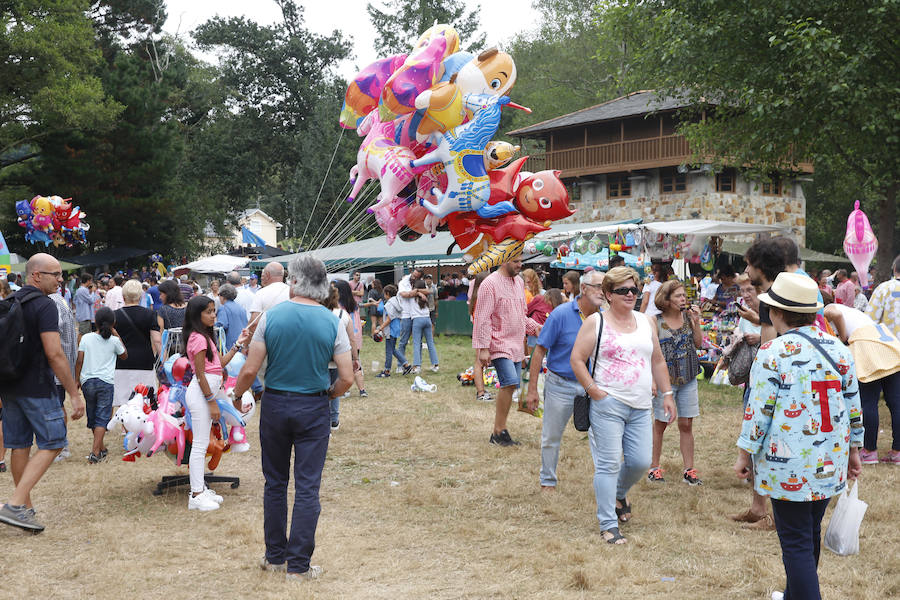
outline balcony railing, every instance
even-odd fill
[[[671,135],[652,138],[580,147],[531,155],[523,169],[534,172],[551,169],[563,171],[562,177],[581,176],[642,168],[677,165],[690,158],[690,150],[686,139],[679,135]]]

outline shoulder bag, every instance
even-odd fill
[[[573,415],[573,423],[576,430],[581,431],[588,431],[590,427],[590,397],[587,392],[578,395],[574,398]],[[604,322],[602,313],[598,313],[599,317],[599,321],[596,346],[591,369],[591,376],[592,382],[594,377],[602,332]]]

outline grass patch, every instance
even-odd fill
[[[410,392],[411,377],[367,378],[368,400],[352,395],[341,406],[341,428],[332,437],[321,490],[322,504],[314,561],[328,570],[322,582],[295,587],[255,567],[263,553],[262,494],[257,422],[249,424],[251,452],[224,456],[218,473],[241,476],[241,487],[213,486],[226,499],[221,510],[204,514],[188,511],[185,487],[158,497],[150,494],[161,476],[187,472],[162,455],[129,463],[119,462],[121,436],[107,438],[114,460],[92,467],[85,463],[91,440],[82,420],[69,427],[73,458],[53,466],[32,494],[46,531],[38,537],[0,526],[0,543],[6,550],[0,586],[2,597],[97,598],[219,596],[265,598],[639,598],[766,598],[785,583],[776,535],[743,531],[725,516],[743,509],[749,502],[749,488],[738,483],[731,470],[741,418],[741,390],[701,383],[701,415],[695,422],[697,466],[706,485],[694,488],[675,481],[682,468],[676,427],[668,428],[661,463],[672,481],[662,484],[639,483],[631,493],[635,519],[621,528],[631,542],[625,547],[609,547],[598,534],[592,485],[593,470],[586,436],[567,426],[561,448],[558,492],[544,495],[539,490],[541,420],[512,410],[508,428],[523,445],[504,449],[487,444],[495,407],[474,400],[474,387],[460,387],[455,375],[467,367],[473,354],[468,338],[444,336],[437,340],[441,371],[421,375],[439,388],[436,394]],[[900,500],[900,467],[880,465],[864,468],[860,495],[870,506],[862,528],[861,555],[840,558],[823,549],[819,572],[825,598],[879,599],[900,597],[895,508]],[[383,359],[383,344],[365,342],[361,364]],[[13,487],[9,473],[0,475],[0,497],[7,498]],[[891,439],[886,413],[880,443],[885,451]]]

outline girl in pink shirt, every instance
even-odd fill
[[[205,460],[212,423],[219,420],[220,414],[217,399],[226,399],[222,390],[223,368],[242,349],[247,337],[243,331],[236,344],[221,358],[215,344],[213,327],[216,321],[215,301],[207,296],[196,295],[187,304],[182,334],[186,342],[186,355],[194,370],[194,376],[186,391],[185,400],[191,419],[193,438],[189,462],[189,473],[191,488],[188,505],[189,510],[211,511],[218,508],[223,498],[206,487],[204,478]]]

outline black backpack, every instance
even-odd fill
[[[26,331],[26,325],[23,308],[24,303],[44,295],[38,290],[30,290],[23,294],[13,294],[0,302],[0,381],[13,381],[23,377],[23,372],[29,361],[27,354]]]

